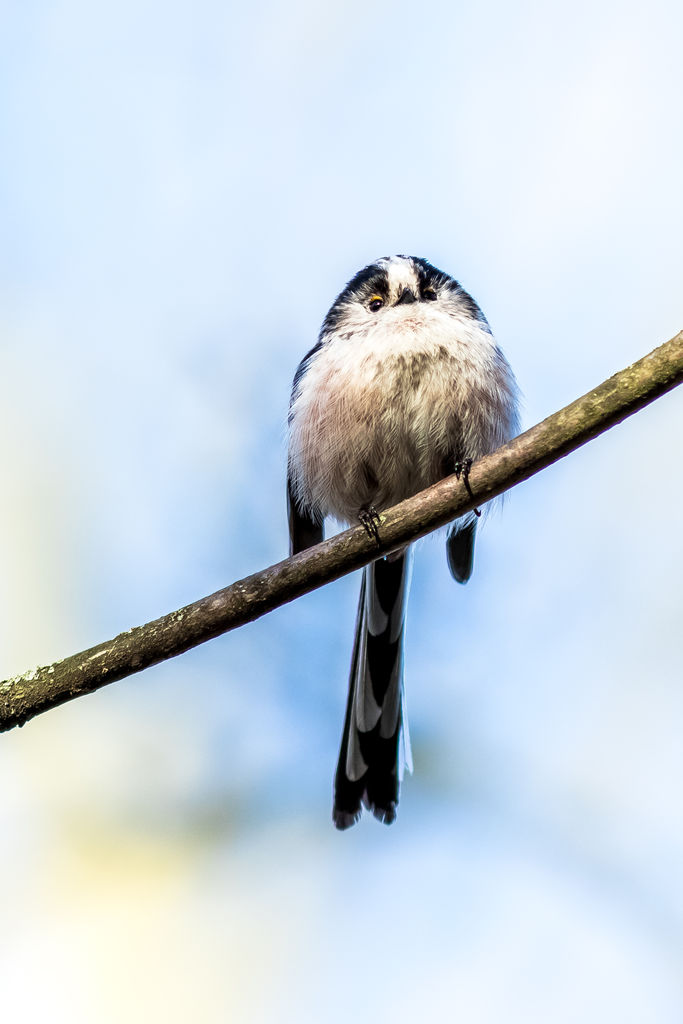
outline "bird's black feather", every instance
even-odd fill
[[[447,536],[447,556],[449,568],[452,576],[457,582],[464,584],[470,579],[473,569],[474,547],[476,528],[476,522],[474,521],[459,529],[452,527]]]

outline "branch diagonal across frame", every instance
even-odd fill
[[[423,536],[541,471],[683,382],[683,330],[675,337],[491,454],[472,464],[467,487],[453,475],[380,515],[380,547],[361,525],[346,531],[310,549],[245,578],[220,591],[78,654],[0,682],[0,732],[19,726],[43,712],[172,657],[257,618],[298,597],[359,568],[386,552]]]

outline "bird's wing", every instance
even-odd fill
[[[456,581],[463,584],[467,582],[472,574],[475,536],[476,532],[476,521],[473,521],[458,529],[458,523],[451,527],[447,537],[447,553],[448,563],[451,574]]]
[[[287,488],[287,497],[290,545],[290,556],[323,541],[323,525],[322,520],[301,509],[296,500],[293,490],[291,477],[288,473]]]

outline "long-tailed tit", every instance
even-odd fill
[[[454,279],[420,258],[396,256],[378,260],[357,273],[337,298],[326,316],[317,342],[298,367],[294,378],[289,416],[288,499],[291,553],[322,541],[324,517],[330,516],[345,524],[372,523],[372,516],[455,472],[467,471],[470,463],[515,436],[518,429],[518,391],[514,376],[479,307]],[[403,641],[411,555],[410,547],[374,561],[363,570],[343,735],[335,781],[333,819],[339,829],[348,828],[360,818],[362,803],[387,825],[395,819],[403,766],[412,767],[403,704]],[[471,512],[455,521],[447,533],[447,560],[454,579],[464,584],[472,573],[476,518]]]

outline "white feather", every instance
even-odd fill
[[[290,472],[296,496],[302,506],[353,524],[364,508],[384,509],[443,478],[446,460],[476,458],[495,449],[516,432],[516,387],[511,370],[485,325],[476,319],[456,291],[436,300],[386,306],[373,313],[360,301],[350,301],[341,322],[309,360],[290,410]],[[409,260],[391,261],[390,283],[397,295],[403,287],[418,288],[416,271]]]

